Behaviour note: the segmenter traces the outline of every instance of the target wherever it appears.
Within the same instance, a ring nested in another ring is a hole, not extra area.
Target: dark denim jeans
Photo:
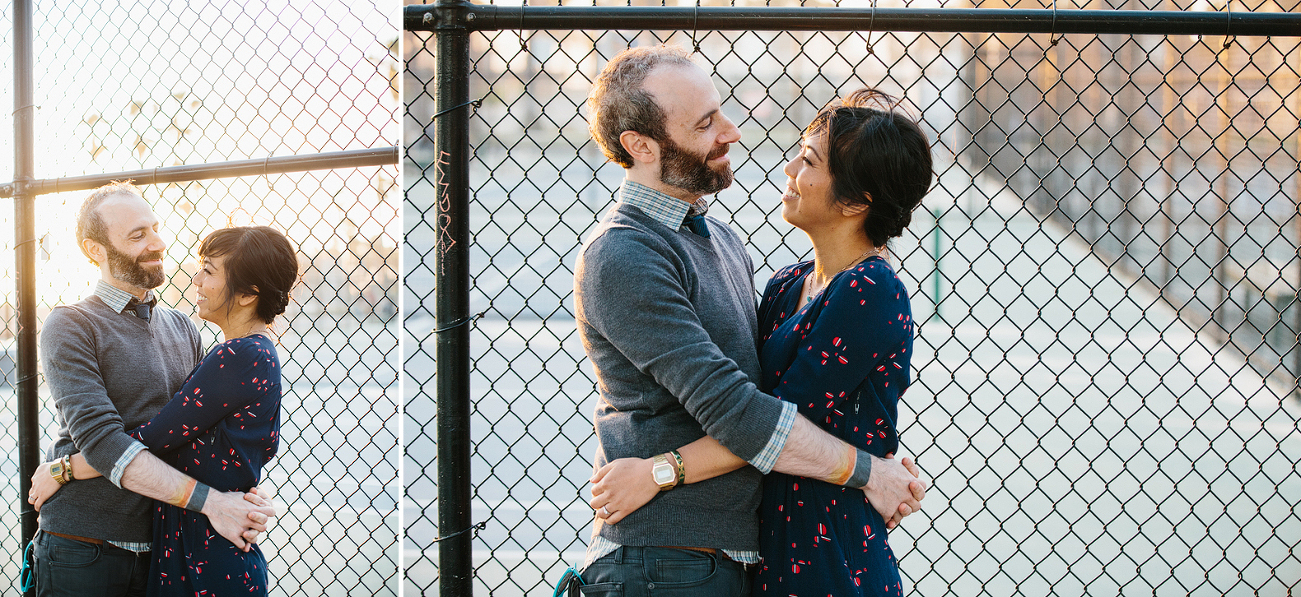
[[[106,543],[99,545],[37,532],[34,549],[35,586],[37,597],[143,597],[146,592],[150,561],[149,552],[138,554]]]
[[[595,597],[750,597],[752,584],[751,573],[742,565],[722,556],[689,550],[654,547],[622,547],[591,564],[581,575],[586,584],[580,588],[581,595]]]

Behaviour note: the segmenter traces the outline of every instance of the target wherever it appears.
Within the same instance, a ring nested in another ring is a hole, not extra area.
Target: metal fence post
[[[435,316],[438,328],[435,359],[436,363],[438,526],[442,541],[439,546],[439,593],[446,597],[472,595],[471,513],[469,337],[469,224],[468,170],[469,122],[469,47],[466,19],[468,4],[465,0],[442,0],[437,4],[434,146],[436,208],[435,225]]]
[[[1293,285],[1294,294],[1293,305],[1294,313],[1292,330],[1294,339],[1291,349],[1294,355],[1294,367],[1292,371],[1292,376],[1294,380],[1293,391],[1293,396],[1301,403],[1301,267],[1297,267],[1297,275]],[[1294,225],[1298,235],[1298,242],[1297,251],[1298,263],[1301,263],[1301,176],[1296,176],[1294,200],[1295,204]],[[1297,155],[1301,155],[1301,135],[1296,135],[1296,149]],[[1297,94],[1294,98],[1294,105],[1301,112],[1301,94]],[[1298,52],[1297,64],[1301,66],[1301,52]]]
[[[34,131],[33,46],[34,42],[33,9],[31,0],[14,0],[14,109],[13,116],[15,140],[15,244],[18,330],[16,368],[19,469],[19,508],[21,523],[21,546],[25,547],[34,536],[37,526],[36,512],[25,500],[31,488],[31,476],[38,463],[38,402],[35,270],[35,196],[27,183],[34,179]]]

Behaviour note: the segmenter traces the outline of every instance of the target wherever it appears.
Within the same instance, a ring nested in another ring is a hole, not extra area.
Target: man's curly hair
[[[643,89],[644,81],[649,74],[662,65],[689,66],[694,65],[686,51],[678,47],[660,45],[631,48],[616,55],[599,74],[587,100],[589,115],[589,131],[607,158],[625,168],[633,167],[632,156],[621,146],[620,137],[624,131],[633,131],[662,143],[669,138],[665,124],[665,113],[652,96]]]

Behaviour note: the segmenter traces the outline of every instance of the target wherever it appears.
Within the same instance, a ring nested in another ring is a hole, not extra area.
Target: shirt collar
[[[682,200],[671,196],[636,182],[625,180],[620,188],[619,202],[639,208],[651,218],[672,230],[677,230],[681,228],[686,217],[693,205]],[[703,197],[697,204],[704,203]]]
[[[94,294],[100,298],[109,308],[119,313],[123,312],[131,299],[135,298],[133,295],[110,284],[101,279],[97,282]],[[152,290],[147,290],[145,297],[143,302],[150,302],[153,298]]]

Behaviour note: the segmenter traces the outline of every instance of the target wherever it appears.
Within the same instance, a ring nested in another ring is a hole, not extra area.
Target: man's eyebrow
[[[720,111],[719,108],[715,108],[698,118],[694,123],[699,124],[711,118]]]
[[[146,232],[153,229],[162,223],[156,218],[153,221],[147,224],[143,224],[127,231],[125,236],[130,236],[139,232]]]

